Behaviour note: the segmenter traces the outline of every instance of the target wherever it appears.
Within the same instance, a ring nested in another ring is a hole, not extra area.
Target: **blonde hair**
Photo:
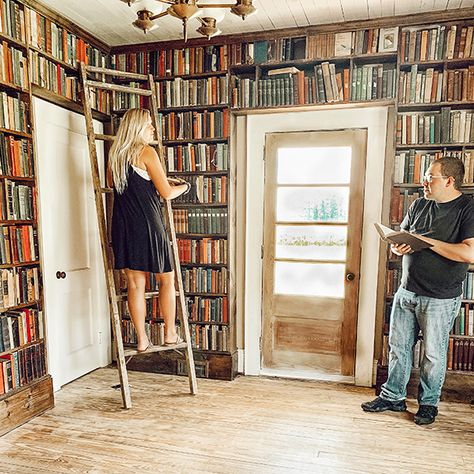
[[[150,112],[145,109],[139,109],[135,108],[127,111],[123,116],[113,144],[109,153],[109,166],[112,174],[114,185],[118,193],[122,194],[127,186],[129,166],[136,163],[144,148],[148,143],[147,128],[150,117]]]

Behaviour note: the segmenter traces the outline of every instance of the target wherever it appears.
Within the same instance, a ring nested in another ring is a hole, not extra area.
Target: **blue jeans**
[[[400,287],[394,297],[391,315],[389,339],[390,352],[389,357],[388,379],[381,387],[381,397],[391,401],[398,401],[406,398],[406,389],[412,369],[413,350],[420,328],[423,335],[424,348],[420,365],[420,382],[418,394],[419,405],[438,405],[446,372],[449,335],[461,305],[461,296],[449,299],[439,299],[418,295]]]

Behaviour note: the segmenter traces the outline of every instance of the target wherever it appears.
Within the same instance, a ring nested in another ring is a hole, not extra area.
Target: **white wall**
[[[346,108],[332,107],[317,110],[241,116],[236,118],[233,141],[237,145],[234,151],[237,168],[237,223],[236,238],[237,326],[243,328],[243,338],[237,341],[239,346],[243,343],[245,351],[244,374],[257,375],[261,372],[260,361],[259,338],[261,334],[262,290],[262,271],[261,248],[263,240],[264,153],[265,134],[275,132],[333,130],[365,127],[368,131],[361,264],[355,376],[354,381],[357,385],[372,386],[375,314],[379,248],[380,242],[372,224],[381,220],[384,165],[388,108],[384,107]]]

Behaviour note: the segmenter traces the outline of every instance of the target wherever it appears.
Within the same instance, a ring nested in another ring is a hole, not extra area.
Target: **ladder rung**
[[[105,74],[107,75],[119,77],[124,77],[132,79],[143,80],[147,80],[149,76],[145,75],[136,73],[115,70],[113,69],[103,68],[94,66],[86,66],[86,69],[88,72]]]
[[[96,134],[95,133],[95,138],[96,140],[109,141],[113,141],[115,138],[116,137],[112,135]],[[160,143],[157,141],[153,141],[149,143],[152,145],[157,145]]]
[[[87,86],[102,89],[110,90],[114,91],[131,93],[133,94],[147,96],[151,96],[152,91],[144,89],[136,88],[125,86],[118,85],[110,83],[107,83],[99,81],[94,81],[88,80],[86,83]]]
[[[179,349],[183,349],[187,347],[187,342],[182,342],[182,343],[157,346],[154,345],[144,351],[139,352],[135,349],[128,349],[124,350],[124,356],[126,357],[135,355],[139,355],[149,353],[159,352]]]
[[[150,292],[146,292],[145,294],[145,298],[148,299],[154,297],[159,296],[159,291],[154,291]],[[120,295],[116,295],[116,300],[119,301],[126,301],[127,297],[127,294],[118,294]],[[176,296],[180,296],[179,293],[179,291],[176,291]]]
[[[103,193],[113,193],[113,188],[102,188],[99,190]]]

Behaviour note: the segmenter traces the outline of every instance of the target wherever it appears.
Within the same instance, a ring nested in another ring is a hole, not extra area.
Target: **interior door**
[[[308,370],[343,376],[354,376],[361,243],[366,145],[366,130],[342,130],[326,132],[299,132],[267,134],[265,153],[265,197],[263,270],[262,368]]]
[[[39,206],[41,214],[40,230],[43,260],[44,304],[47,326],[49,367],[56,389],[69,382],[91,371],[108,363],[109,321],[105,281],[102,262],[88,151],[84,117],[36,98],[34,103],[39,191]],[[99,156],[103,157],[102,148],[99,146]],[[101,124],[97,122],[98,133],[101,129]]]

